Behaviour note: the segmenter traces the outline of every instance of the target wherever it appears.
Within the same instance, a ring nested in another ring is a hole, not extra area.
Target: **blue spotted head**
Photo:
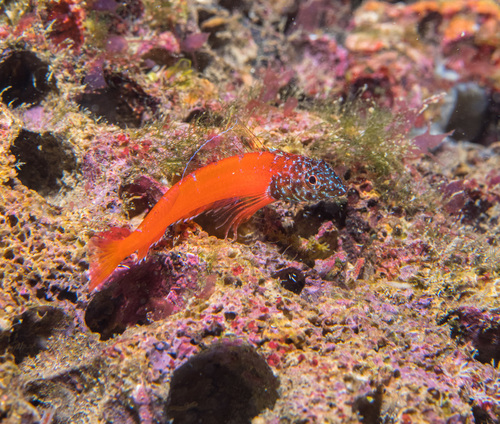
[[[347,190],[341,179],[325,161],[321,160],[317,160],[298,155],[279,152],[274,162],[274,174],[270,186],[270,194],[275,200],[300,201],[305,201],[314,202],[338,197],[346,194]]]

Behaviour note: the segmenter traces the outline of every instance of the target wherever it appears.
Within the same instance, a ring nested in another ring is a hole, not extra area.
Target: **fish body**
[[[204,212],[211,211],[220,211],[226,218],[227,227],[226,236],[231,230],[235,235],[239,225],[248,219],[260,208],[277,200],[298,201],[317,201],[340,196],[346,193],[346,189],[341,180],[325,161],[311,159],[303,156],[281,152],[262,151],[233,156],[210,164],[195,171],[183,178],[168,190],[147,215],[135,231],[117,240],[106,240],[97,238],[94,242],[95,252],[90,272],[90,291],[102,285],[124,259],[136,251],[139,261],[145,257],[150,247],[160,240],[169,226],[175,223],[191,219]]]

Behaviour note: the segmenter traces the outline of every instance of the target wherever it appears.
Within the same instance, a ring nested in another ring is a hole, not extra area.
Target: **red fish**
[[[175,223],[191,219],[204,212],[223,210],[227,217],[226,237],[230,230],[235,234],[239,225],[250,217],[259,209],[277,200],[298,201],[318,201],[344,195],[347,189],[334,171],[326,162],[288,153],[263,151],[234,156],[212,163],[195,171],[183,178],[168,190],[148,214],[136,230],[117,240],[95,239],[93,243],[96,251],[90,271],[90,291],[102,285],[124,259],[136,251],[139,261],[145,257],[150,247],[160,240],[169,226]]]

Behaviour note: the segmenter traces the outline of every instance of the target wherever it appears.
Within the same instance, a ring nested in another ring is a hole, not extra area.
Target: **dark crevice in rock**
[[[265,360],[250,346],[240,346],[229,343],[215,345],[193,357],[174,371],[171,383],[169,396],[166,407],[167,419],[174,424],[191,424],[203,422],[205,424],[248,423],[266,408],[272,409],[278,397],[279,382]]]
[[[363,424],[379,424],[381,421],[381,412],[383,393],[383,389],[380,385],[376,390],[356,398],[352,406],[353,411],[359,414],[360,417]]]
[[[471,342],[476,351],[473,358],[482,363],[488,364],[492,363],[496,367],[500,362],[500,315],[496,313],[484,311],[474,307],[463,306],[451,311],[445,316],[438,321],[438,325],[448,324],[450,327],[450,333],[451,337],[461,343]]]
[[[85,92],[77,101],[81,107],[88,110],[91,114],[97,118],[101,118],[111,124],[115,124],[123,128],[131,127],[138,128],[157,114],[159,102],[151,96],[147,94],[141,86],[124,73],[115,71],[105,68],[102,70],[105,83],[105,87]]]
[[[30,51],[18,50],[20,51],[9,51],[3,54],[0,60],[0,97],[2,102],[12,107],[16,107],[24,104],[35,105],[42,101],[50,91],[56,89],[55,79],[51,74],[48,64],[37,57],[36,54]]]
[[[283,269],[279,270],[272,274],[272,278],[276,278],[279,280],[282,287],[287,290],[298,295],[301,293],[305,286],[306,282],[304,274],[299,269],[292,267],[288,267]]]
[[[166,255],[157,254],[148,256],[144,261],[137,263],[130,259],[122,263],[130,268],[120,268],[109,278],[104,287],[97,292],[89,303],[85,312],[85,322],[91,331],[101,334],[101,340],[106,340],[114,335],[122,333],[126,328],[136,325],[146,325],[157,320],[162,319],[184,308],[184,296],[191,296],[201,290],[200,279],[205,266],[203,262],[192,261],[189,256],[180,255],[172,252]]]
[[[48,339],[69,325],[69,319],[62,310],[49,306],[43,306],[35,308],[29,309],[14,319],[7,343],[2,343],[4,348],[14,356],[15,362],[19,364],[27,357],[34,357],[42,350],[46,348]]]
[[[103,371],[103,362],[98,358],[94,358],[86,363],[44,376],[42,372],[42,377],[26,381],[24,388],[24,393],[31,404],[37,407],[43,407],[44,411],[48,408],[54,408],[53,423],[74,423],[80,420],[84,409],[88,408],[87,402],[84,401],[89,393],[101,392],[104,395],[102,386],[99,378]]]
[[[57,193],[61,187],[61,181],[64,171],[71,172],[75,170],[77,164],[74,154],[68,145],[63,141],[48,133],[40,134],[22,129],[11,146],[10,151],[16,158],[17,162],[16,166],[18,177],[22,184],[44,196]]]

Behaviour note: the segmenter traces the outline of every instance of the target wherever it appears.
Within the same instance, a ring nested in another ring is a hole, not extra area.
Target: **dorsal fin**
[[[218,133],[213,135],[206,140],[196,149],[187,162],[182,173],[182,178],[200,167],[205,166],[212,162],[234,155],[258,151],[265,151],[266,149],[263,144],[256,135],[251,132],[247,126],[237,119],[232,122],[230,121],[224,130]]]
[[[219,133],[214,135],[202,143],[195,151],[189,159],[186,164],[184,170],[182,174],[182,178],[183,178],[192,171],[189,168],[195,157],[207,146],[216,139],[226,134],[233,129],[237,122],[232,125],[228,126],[226,129]]]

